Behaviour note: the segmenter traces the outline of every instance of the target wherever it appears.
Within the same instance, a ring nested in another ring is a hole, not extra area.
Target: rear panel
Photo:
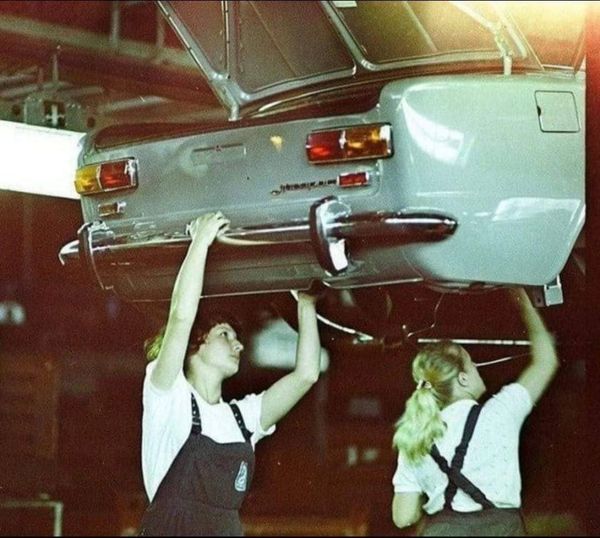
[[[348,246],[354,263],[347,272],[333,278],[321,268],[310,243],[302,242],[273,247],[215,247],[209,262],[206,293],[212,295],[263,292],[307,287],[313,277],[323,279],[336,288],[421,280],[455,286],[477,282],[492,284],[545,284],[560,272],[584,223],[583,83],[569,77],[487,75],[433,77],[392,82],[383,89],[379,106],[367,113],[247,127],[140,144],[97,153],[89,151],[82,158],[83,164],[133,157],[138,160],[139,186],[133,191],[82,197],[85,222],[98,220],[98,204],[125,202],[123,213],[106,219],[102,242],[158,242],[182,236],[187,222],[204,211],[222,210],[231,220],[232,227],[306,221],[312,203],[333,194],[349,206],[354,214],[377,211],[436,212],[454,218],[459,224],[454,236],[435,244],[394,245],[391,241],[356,241]],[[390,158],[317,165],[308,163],[305,146],[308,134],[316,130],[382,122],[392,125],[393,153]],[[121,263],[101,267],[100,279],[129,299],[168,299],[182,252],[147,249]],[[339,174],[368,171],[371,184],[353,189],[342,189],[335,184]]]
[[[503,283],[541,285],[549,282],[561,271],[583,226],[585,208],[584,181],[584,85],[573,77],[555,78],[540,75],[500,76],[463,76],[399,81],[387,86],[381,96],[382,116],[393,118],[396,147],[395,159],[382,162],[385,179],[395,177],[398,200],[407,208],[437,208],[455,216],[459,224],[456,233],[446,241],[426,246],[410,245],[402,249],[421,276],[432,281]]]
[[[99,153],[89,152],[83,158],[83,164],[133,157],[138,160],[139,185],[136,190],[82,197],[86,223],[99,219],[98,206],[119,201],[126,204],[122,214],[103,220],[115,237],[138,241],[153,241],[182,235],[187,222],[202,212],[220,210],[230,218],[232,227],[261,225],[307,220],[311,203],[329,195],[335,195],[352,205],[353,210],[372,211],[401,206],[382,191],[381,161],[365,160],[341,164],[312,165],[308,162],[305,147],[308,134],[315,130],[351,125],[367,124],[377,120],[378,114],[374,111],[368,114],[299,121],[229,130],[154,142]],[[207,270],[215,275],[207,279],[206,294],[246,293],[308,287],[312,278],[328,278],[318,263],[311,244],[297,243],[273,248],[217,246]],[[163,252],[153,256],[139,256],[118,267],[110,266],[110,279],[122,280],[129,297],[149,295],[154,298],[168,299],[179,257],[165,265]],[[329,280],[363,284],[417,277],[414,270],[401,262],[402,254],[381,248],[386,263],[377,262],[376,258],[364,257],[351,273]],[[335,185],[339,174],[363,171],[369,172],[370,184],[357,188],[343,189]],[[152,283],[153,278],[159,278],[161,282]]]

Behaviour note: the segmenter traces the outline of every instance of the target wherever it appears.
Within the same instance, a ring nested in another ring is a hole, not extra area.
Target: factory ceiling
[[[197,121],[211,119],[225,119],[226,115],[175,35],[152,1],[40,1],[0,1],[0,120],[14,121],[37,125],[83,131],[114,124],[154,121]]]

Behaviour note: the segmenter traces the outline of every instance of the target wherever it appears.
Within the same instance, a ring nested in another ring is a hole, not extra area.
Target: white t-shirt
[[[195,396],[199,409],[203,434],[219,443],[245,442],[243,435],[228,404],[222,400],[215,404],[209,404],[202,398],[187,380],[181,370],[170,390],[165,391],[154,386],[150,377],[157,361],[153,361],[147,366],[143,389],[142,448],[142,469],[144,484],[148,498],[152,501],[160,484],[177,455],[190,435],[192,425],[191,394]],[[259,440],[275,431],[275,425],[265,431],[261,428],[260,419],[263,393],[248,395],[239,401],[231,400],[238,405],[247,429],[253,433],[250,440],[253,448]]]
[[[531,396],[521,384],[513,383],[504,387],[483,406],[465,457],[462,474],[478,487],[495,506],[501,508],[518,508],[521,504],[521,480],[519,464],[519,438],[521,426],[532,408]],[[430,515],[443,509],[444,493],[449,481],[447,475],[442,472],[431,456],[429,454],[415,466],[405,462],[398,456],[398,466],[392,480],[395,493],[409,493],[422,492],[427,495],[428,501],[423,508]],[[441,454],[450,463],[462,436],[469,411],[476,404],[476,400],[460,400],[443,409],[441,415],[448,428],[443,437],[435,442]],[[481,506],[459,488],[452,502],[453,511],[468,512],[480,510]]]

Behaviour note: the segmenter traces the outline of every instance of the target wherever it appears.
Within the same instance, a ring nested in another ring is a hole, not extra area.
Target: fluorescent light
[[[277,318],[270,321],[259,331],[253,335],[248,343],[247,352],[250,362],[259,367],[284,369],[289,370],[294,368],[296,360],[296,350],[298,338],[298,333],[293,329],[281,318]],[[320,368],[321,372],[326,371],[329,365],[329,354],[327,349],[321,347]]]
[[[67,198],[80,199],[74,188],[74,181],[78,154],[80,149],[79,143],[84,133],[53,129],[12,122],[0,121],[0,148],[2,148],[0,166],[0,189]]]
[[[23,325],[26,320],[26,315],[24,307],[20,304],[14,301],[9,300],[0,302],[0,325]]]

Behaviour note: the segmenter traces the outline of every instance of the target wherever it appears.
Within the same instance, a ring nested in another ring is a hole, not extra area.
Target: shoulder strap
[[[485,509],[493,508],[494,506],[486,497],[483,492],[461,473],[461,471],[468,446],[473,434],[478,417],[481,410],[481,406],[477,405],[470,410],[461,441],[455,452],[451,467],[441,455],[436,445],[434,443],[430,453],[440,468],[449,477],[449,483],[445,493],[445,501],[444,508],[451,510],[451,504],[458,488],[462,490]]]
[[[450,465],[451,468],[458,472],[462,470],[466,453],[482,408],[480,405],[474,405],[470,410],[466,421],[461,441],[457,447]],[[445,506],[449,507],[457,491],[457,485],[451,482],[445,492]]]
[[[199,434],[202,431],[200,414],[198,405],[193,393],[191,393],[192,422],[192,428],[191,432],[195,435]]]
[[[229,405],[233,413],[233,414],[246,442],[250,440],[252,433],[247,429],[243,418],[238,406],[233,403],[229,403]]]

